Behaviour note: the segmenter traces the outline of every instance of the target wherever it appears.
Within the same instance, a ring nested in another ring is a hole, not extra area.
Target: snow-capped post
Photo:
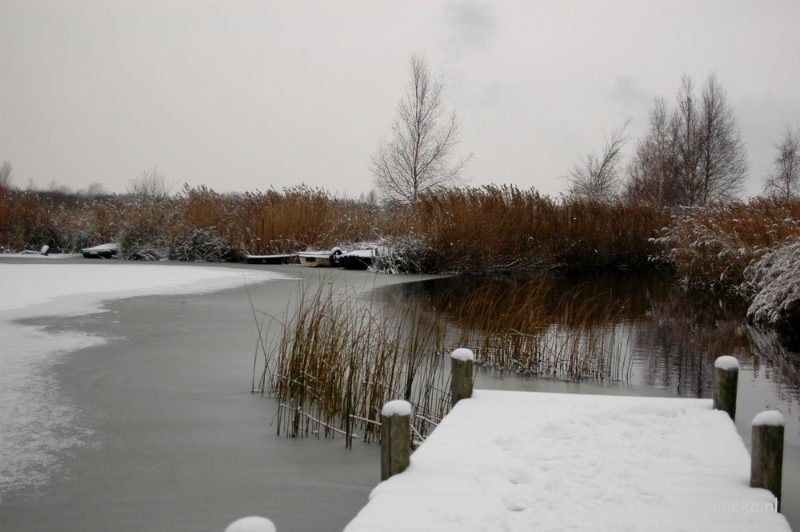
[[[236,520],[225,529],[225,532],[276,532],[276,528],[271,520],[258,516],[251,516]]]
[[[752,422],[751,475],[750,486],[768,489],[774,494],[778,501],[778,511],[780,509],[784,432],[785,422],[781,413],[776,410],[767,410],[756,415]]]
[[[409,466],[411,450],[411,420],[412,408],[409,402],[402,400],[394,400],[386,403],[381,410],[381,481],[386,480],[396,474],[403,472]]]
[[[451,407],[455,405],[459,400],[471,397],[473,388],[473,366],[475,358],[473,353],[470,349],[462,348],[454,350],[451,354]]]
[[[714,364],[713,405],[714,409],[722,410],[728,413],[732,420],[735,420],[739,365],[737,359],[731,356],[721,356],[716,359]]]

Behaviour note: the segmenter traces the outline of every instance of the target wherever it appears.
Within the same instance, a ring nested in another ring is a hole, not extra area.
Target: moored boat
[[[115,243],[109,243],[87,248],[81,250],[84,258],[111,258],[117,256],[119,245]]]
[[[297,254],[274,254],[272,255],[246,255],[245,259],[247,263],[254,264],[270,264],[274,265],[279,264],[293,264],[297,263]]]
[[[367,270],[372,263],[376,250],[372,248],[370,249],[366,249],[356,250],[343,254],[340,259],[341,264],[345,269],[352,270]]]
[[[342,250],[337,247],[329,251],[313,251],[299,252],[298,255],[301,265],[312,267],[324,267],[339,266],[339,259],[342,254]]]

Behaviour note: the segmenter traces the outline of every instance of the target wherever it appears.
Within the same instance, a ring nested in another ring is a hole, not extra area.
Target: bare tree
[[[602,153],[592,152],[571,168],[566,178],[569,182],[568,192],[570,196],[591,201],[611,201],[618,195],[620,171],[619,167],[622,156],[621,151],[627,141],[625,130],[631,120],[627,120],[621,127],[614,128],[610,135],[605,135],[605,144]]]
[[[650,117],[650,128],[644,139],[639,141],[628,172],[627,194],[630,199],[666,206],[671,205],[696,206],[733,198],[740,191],[748,170],[747,156],[734,113],[717,78],[712,74],[708,78],[700,99],[696,98],[693,82],[687,75],[683,77],[677,96],[677,107],[668,120],[666,105],[662,99],[657,99]]]
[[[12,186],[12,174],[13,170],[11,164],[6,160],[0,167],[0,189],[10,189]]]
[[[711,74],[708,78],[703,92],[701,106],[698,143],[699,161],[697,174],[698,184],[696,203],[704,205],[714,201],[733,199],[739,193],[749,168],[746,153],[734,112],[727,102],[727,97],[715,75]]]
[[[103,184],[101,183],[91,183],[87,189],[81,189],[77,191],[78,195],[89,197],[95,197],[104,196],[108,194]]]
[[[773,162],[773,168],[764,179],[764,192],[783,199],[789,199],[797,195],[800,190],[800,126],[794,129],[786,123],[782,140],[774,146],[778,152]]]
[[[140,175],[129,180],[127,187],[128,194],[143,198],[160,199],[168,197],[175,184],[168,185],[164,176],[155,166],[152,170],[146,171]]]
[[[459,133],[461,122],[455,110],[447,115],[443,99],[444,81],[440,78],[432,79],[423,55],[413,54],[409,60],[409,79],[404,93],[398,101],[397,116],[392,125],[392,137],[390,141],[383,140],[370,162],[373,181],[384,199],[414,202],[424,193],[460,185],[465,181],[463,171],[472,156],[457,159],[453,152],[460,140]]]

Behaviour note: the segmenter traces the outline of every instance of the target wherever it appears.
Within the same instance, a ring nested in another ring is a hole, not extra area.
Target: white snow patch
[[[0,499],[9,489],[28,484],[36,485],[46,481],[57,452],[81,443],[89,432],[74,425],[75,409],[60,393],[49,368],[64,353],[104,343],[105,339],[81,333],[46,333],[44,328],[18,324],[16,320],[49,316],[78,315],[104,311],[100,306],[103,301],[144,295],[200,293],[243,285],[245,277],[249,283],[284,277],[267,271],[157,264],[67,264],[57,261],[51,264],[34,264],[26,263],[0,264]]]
[[[727,413],[713,410],[711,400],[695,399],[604,396],[475,390],[472,400],[460,402],[411,457],[410,468],[375,487],[368,503],[346,528],[346,532],[373,531],[614,531],[623,530],[790,531],[786,518],[774,511],[774,497],[767,490],[749,488],[750,457]]]
[[[768,410],[760,413],[755,416],[750,426],[760,426],[764,425],[777,426],[785,426],[785,421],[783,415],[778,410]]]
[[[381,415],[389,417],[394,415],[401,416],[410,416],[412,411],[412,406],[408,401],[402,400],[394,400],[386,403],[381,410]]]
[[[721,356],[716,359],[714,364],[715,368],[718,368],[726,371],[739,370],[739,365],[738,360],[734,357],[730,356]]]
[[[464,348],[459,348],[454,350],[451,354],[451,358],[464,362],[470,361],[474,362],[475,358],[474,353],[470,349]]]
[[[249,517],[241,518],[229,525],[225,530],[225,532],[276,532],[276,528],[271,520],[258,516],[251,516]]]

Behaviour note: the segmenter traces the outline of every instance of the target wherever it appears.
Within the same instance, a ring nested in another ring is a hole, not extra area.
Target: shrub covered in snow
[[[214,227],[207,229],[195,228],[190,230],[188,234],[179,236],[174,240],[169,253],[169,259],[191,262],[228,262],[236,260],[237,256],[236,252],[229,243],[218,234]]]
[[[766,253],[763,257],[746,268],[744,274],[746,281],[742,288],[755,295],[747,314],[748,319],[755,323],[772,326],[791,334],[798,334],[794,329],[800,321],[800,238],[796,241]]]
[[[433,258],[435,254],[428,244],[423,239],[415,237],[399,237],[384,243],[390,245],[381,247],[373,260],[373,270],[384,273],[398,274],[407,273],[428,273],[435,272],[436,268]]]

